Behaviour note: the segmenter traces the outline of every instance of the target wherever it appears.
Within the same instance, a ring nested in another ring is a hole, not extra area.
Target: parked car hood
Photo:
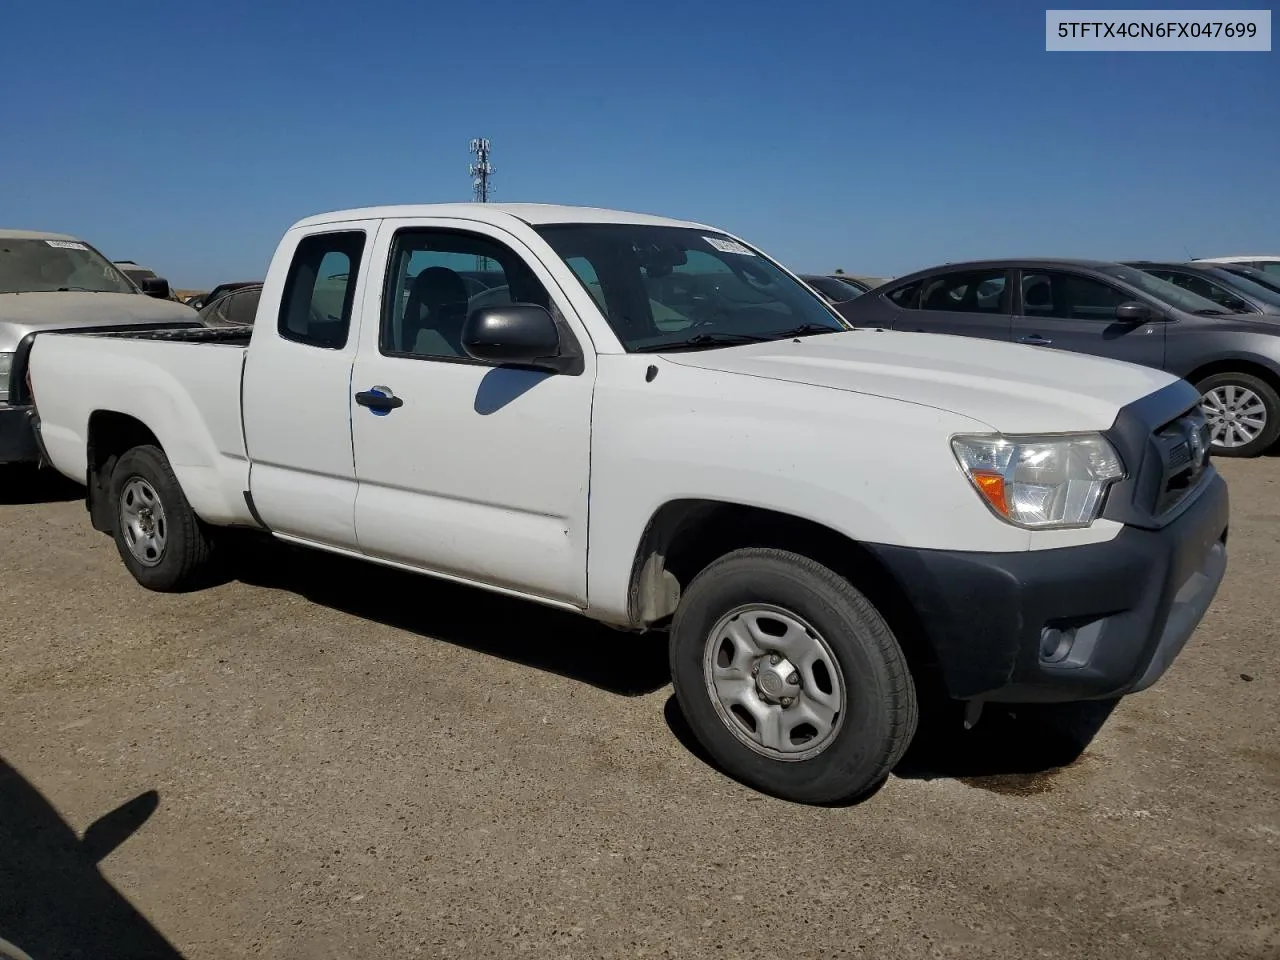
[[[1053,349],[954,336],[866,329],[696,352],[673,352],[665,355],[669,361],[687,366],[892,398],[957,413],[1006,433],[1039,433],[1106,429],[1113,424],[1119,408],[1178,380],[1174,376],[1152,368]]]
[[[34,331],[54,329],[70,329],[95,326],[124,326],[141,323],[199,323],[198,313],[186,305],[141,294],[68,292],[0,293],[0,352],[13,351],[23,337]]]

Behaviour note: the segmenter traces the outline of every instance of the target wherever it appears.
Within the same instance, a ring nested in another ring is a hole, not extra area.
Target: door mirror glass
[[[461,344],[466,353],[476,360],[506,366],[525,366],[559,371],[565,366],[565,358],[560,357],[560,336],[555,322],[549,312],[541,306],[530,304],[508,304],[476,309],[468,316],[462,331]]]
[[[1123,323],[1140,324],[1146,323],[1156,319],[1155,311],[1145,304],[1137,301],[1124,302],[1115,308],[1116,319]]]

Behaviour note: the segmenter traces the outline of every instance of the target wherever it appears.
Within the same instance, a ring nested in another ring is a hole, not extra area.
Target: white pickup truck
[[[1226,566],[1227,488],[1210,461],[1197,391],[1157,370],[1082,355],[939,335],[849,329],[812,289],[742,239],[704,225],[620,212],[544,205],[463,204],[359,209],[306,218],[288,230],[272,259],[252,329],[41,335],[30,350],[28,375],[44,455],[60,472],[85,484],[93,526],[114,536],[125,565],[145,588],[179,591],[200,583],[227,527],[256,528],[288,541],[459,581],[565,608],[625,630],[668,629],[675,693],[695,735],[726,771],[758,789],[804,803],[849,800],[877,786],[900,759],[917,725],[919,699],[937,689],[950,701],[1061,704],[1114,699],[1150,686],[1180,651],[1215,596]]]

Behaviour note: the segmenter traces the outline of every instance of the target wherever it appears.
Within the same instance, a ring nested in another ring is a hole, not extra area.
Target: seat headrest
[[[415,278],[411,294],[413,298],[430,308],[447,304],[466,303],[469,298],[465,284],[459,274],[449,268],[434,266],[423,269]]]
[[[1025,289],[1023,298],[1025,306],[1044,307],[1052,306],[1052,290],[1048,281],[1043,279],[1035,282]]]

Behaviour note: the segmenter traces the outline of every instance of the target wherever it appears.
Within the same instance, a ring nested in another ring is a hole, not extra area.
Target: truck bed
[[[193,507],[207,522],[225,524],[254,523],[243,494],[248,488],[249,465],[244,437],[240,390],[246,351],[253,328],[210,328],[106,329],[83,333],[51,333],[38,336],[31,347],[28,364],[40,438],[47,458],[59,472],[74,479],[86,477],[92,448],[91,435],[106,417],[117,425],[132,421],[152,433],[166,454]]]

